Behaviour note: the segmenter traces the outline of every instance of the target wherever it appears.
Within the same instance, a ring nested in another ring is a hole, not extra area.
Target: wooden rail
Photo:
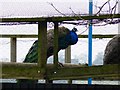
[[[0,34],[1,37],[0,38],[38,38],[38,35],[33,34],[27,35],[29,34],[25,35],[27,34],[21,34],[17,35],[16,33],[16,35],[12,34],[13,35],[4,34]],[[93,38],[111,38],[117,34],[111,34],[107,35],[95,34],[97,35],[92,35]],[[88,35],[78,35],[79,38],[88,38]]]
[[[58,67],[58,69],[55,68],[53,64],[47,64],[47,69],[46,67],[47,71],[45,75],[43,75],[39,72],[39,68],[37,64],[25,63],[7,63],[4,62],[0,63],[1,66],[2,64],[2,78],[8,78],[25,79],[40,79],[49,78],[49,80],[67,80],[74,79],[72,80],[79,79],[87,79],[88,77],[92,77],[94,79],[102,79],[102,80],[106,79],[113,80],[113,79],[120,80],[120,76],[119,78],[120,72],[119,67],[120,65],[118,64],[108,65],[92,66],[91,67],[83,65],[84,66],[80,65],[68,64],[64,64],[64,67]]]
[[[111,14],[107,15],[109,14],[104,15],[106,14],[97,16],[96,15],[90,16],[78,16],[80,15],[76,16],[65,16],[51,17],[38,17],[34,18],[36,17],[32,18],[0,18],[1,21],[4,22],[39,22],[43,21],[52,22],[57,22],[55,21],[60,22],[64,21],[79,20],[85,20],[100,19],[105,19],[116,18],[120,18],[120,14]]]
[[[94,66],[90,67],[86,66],[84,67],[80,65],[64,64],[64,67],[60,67],[57,69],[54,68],[54,65],[46,65],[46,62],[42,62],[43,61],[43,57],[39,57],[42,59],[40,59],[42,63],[42,65],[45,65],[45,66],[38,66],[37,64],[33,64],[23,63],[25,64],[19,63],[0,63],[2,66],[2,78],[6,78],[27,79],[42,79],[46,77],[42,74],[40,73],[45,73],[45,71],[47,71],[47,78],[49,78],[50,79],[46,81],[49,82],[51,82],[51,80],[61,79],[65,79],[68,80],[68,83],[72,83],[72,80],[77,79],[87,79],[88,77],[92,77],[94,79],[107,79],[116,80],[120,79],[118,76],[119,74],[118,75],[119,70],[118,69],[118,65],[114,65],[98,66]],[[1,35],[3,39],[4,38],[11,38],[11,49],[12,47],[11,54],[11,62],[16,62],[16,38],[36,38],[39,36],[37,35]],[[71,55],[70,50],[71,52],[70,45],[65,51],[65,63],[70,63],[71,61]],[[111,34],[113,35],[93,35],[93,38],[111,38],[116,34]],[[87,35],[78,35],[79,38],[86,38],[89,36]],[[55,59],[58,59],[58,56],[55,56]],[[99,75],[97,71],[101,71],[99,73]],[[55,60],[54,63],[57,63]],[[42,37],[43,36],[39,37],[42,38]],[[55,53],[56,55],[58,54],[56,53]],[[44,60],[46,58],[45,56]],[[102,70],[105,69],[105,71]],[[109,74],[108,72],[109,69]],[[53,72],[55,73],[50,73]],[[111,67],[111,71],[110,69]],[[33,74],[34,72],[34,76]]]
[[[45,79],[49,82],[51,80],[63,79],[70,80],[69,82],[74,79],[86,79],[90,77],[95,78],[99,78],[111,79],[115,79],[119,80],[120,78],[118,77],[119,73],[118,65],[112,65],[94,66],[90,66],[92,67],[85,66],[83,67],[79,65],[70,65],[72,64],[66,65],[65,63],[64,67],[60,67],[56,64],[58,64],[58,54],[56,51],[58,47],[57,45],[58,41],[58,35],[57,37],[58,31],[58,23],[63,21],[78,20],[85,19],[83,20],[99,19],[118,18],[120,18],[120,14],[110,14],[112,15],[108,15],[90,16],[77,16],[51,17],[46,17],[28,18],[0,18],[2,22],[38,22],[38,35],[1,35],[2,38],[11,38],[11,63],[0,63],[0,64],[2,68],[2,78],[6,78],[25,79]],[[16,38],[38,38],[38,62],[37,64],[23,63],[15,63],[16,61]],[[54,64],[52,65],[47,65],[46,62],[47,61],[46,54],[47,48],[46,50],[47,40],[47,22],[53,22],[55,30],[54,31],[55,34],[54,35],[55,38],[54,43],[55,47],[54,48]],[[93,38],[111,38],[115,35],[93,35]],[[67,60],[72,59],[70,57],[71,54],[67,52],[71,51],[69,47],[66,52]],[[78,35],[79,38],[86,38],[89,36],[85,35]],[[65,61],[67,62],[69,61]]]
[[[25,34],[17,35],[18,34],[14,35],[13,34],[11,35],[5,34],[1,34],[1,36],[0,34],[1,38],[11,38],[11,52],[10,50],[11,54],[11,62],[16,62],[16,56],[17,58],[16,53],[16,47],[17,41],[16,43],[17,38],[38,38],[38,35],[33,34],[29,35],[27,34],[26,36]],[[70,63],[71,61],[71,50],[70,46],[66,49],[65,50],[65,63]],[[93,38],[111,38],[115,36],[115,34],[105,35],[101,35],[97,34],[99,35],[93,35]],[[88,35],[78,35],[79,38],[88,38]],[[57,57],[59,56],[56,56],[53,58],[58,59]],[[58,63],[55,61],[54,61],[54,62]],[[56,29],[55,31],[57,31]]]
[[[117,67],[119,66],[117,65],[116,64],[114,69],[109,71],[112,71],[110,72],[111,74],[106,73],[102,71],[98,74],[97,71],[103,70],[104,66],[102,66],[84,67],[80,68],[82,67],[79,65],[70,65],[72,64],[67,65],[65,64],[64,67],[60,68],[56,71],[56,70],[53,66],[53,65],[42,66],[37,66],[37,64],[29,64],[13,63],[2,63],[2,78],[14,78],[18,79],[22,78],[27,79],[42,79],[46,77],[42,74],[40,73],[45,73],[45,72],[47,68],[47,78],[49,78],[50,79],[46,81],[50,82],[51,80],[62,79],[70,80],[67,82],[72,83],[72,79],[87,79],[88,77],[92,77],[94,79],[115,79],[119,79],[118,74],[119,71]],[[16,38],[36,38],[39,36],[37,35],[1,35],[3,39],[4,38],[11,38],[11,62],[16,62]],[[68,47],[65,51],[65,63],[69,63],[70,63],[71,58],[70,47]],[[113,34],[111,35],[93,35],[93,38],[111,38],[115,35]],[[87,35],[78,35],[79,38],[86,38],[89,36]],[[39,65],[46,65],[46,62],[42,62],[43,61],[43,57],[40,57],[41,58],[40,60],[42,61],[39,61],[43,63]],[[82,74],[80,73],[87,69],[88,73],[86,75],[86,72]],[[93,69],[96,71],[91,71],[91,68],[99,68],[97,69]],[[57,72],[57,74],[51,74],[52,71]],[[58,56],[56,56],[55,59],[58,59]],[[55,60],[54,63],[57,63]],[[61,73],[61,72],[65,72],[66,73]],[[105,71],[107,72],[108,69]],[[75,75],[78,74],[79,72],[79,75]],[[42,36],[39,37],[42,38]],[[56,55],[58,54],[56,53],[55,53]],[[46,58],[45,56],[44,60]],[[14,73],[17,72],[16,74]],[[69,75],[71,74],[72,76]],[[45,31],[44,29],[43,31]],[[110,67],[106,67],[108,68]],[[24,70],[24,74],[23,72]],[[34,76],[33,74],[34,72]],[[89,74],[90,72],[90,76]],[[112,65],[111,66],[112,68]],[[15,71],[12,71],[13,70]],[[116,72],[113,72],[114,71]]]

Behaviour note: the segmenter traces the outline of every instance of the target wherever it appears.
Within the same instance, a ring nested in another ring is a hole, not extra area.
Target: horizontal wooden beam
[[[13,35],[7,34],[2,34],[1,33],[0,38],[38,38],[38,35],[33,34],[27,35],[29,34],[21,34],[17,35],[16,33],[16,35],[12,34]]]
[[[94,34],[93,33],[92,38],[101,38],[99,39],[106,38],[112,38],[117,34],[113,34],[105,35],[98,34],[96,35]],[[78,38],[88,38],[88,35],[78,35]]]
[[[42,77],[37,73],[39,72],[38,65],[36,64],[29,64],[15,63],[4,63],[0,64],[1,66],[2,64],[2,78],[13,78],[20,79],[18,78],[27,79],[31,79],[40,78],[44,78]]]
[[[0,34],[0,38],[38,38],[38,35],[33,34],[27,35],[29,34],[24,35],[26,34],[22,35],[23,34],[19,35],[12,35],[4,34]],[[92,35],[94,39],[95,38],[111,38],[117,34],[102,35],[98,34],[95,35]],[[78,35],[78,38],[88,38],[88,35]]]
[[[34,22],[47,21],[49,22],[54,21],[52,22],[57,21],[59,22],[64,21],[78,20],[80,20],[85,19],[83,20],[97,19],[103,19],[116,18],[120,18],[120,14],[106,14],[97,16],[96,15],[92,16],[78,16],[80,15],[74,16],[65,16],[51,17],[41,17],[27,18],[0,18],[1,21],[4,22]]]
[[[112,78],[120,80],[120,72],[118,66],[119,65],[108,65],[102,66],[102,65],[100,66],[95,66],[87,67],[89,66],[79,67],[81,66],[74,67],[70,67],[72,66],[61,68],[58,70],[53,74],[48,74],[50,79],[52,80],[56,79],[61,80],[59,79],[63,80],[66,79],[70,80],[69,79],[73,80],[77,79],[75,80],[82,79],[88,79],[90,77],[94,79],[109,79],[107,78],[111,79],[109,78],[114,79]]]
[[[119,64],[107,65],[93,66],[89,67],[84,65],[83,66],[81,65],[65,64],[64,63],[64,67],[60,67],[56,69],[53,64],[48,64],[47,67],[47,72],[45,76],[43,76],[41,75],[38,67],[37,64],[26,63],[22,64],[24,63],[8,63],[3,62],[1,63],[0,64],[1,66],[2,64],[2,78],[7,78],[24,79],[45,79],[46,77],[50,79],[48,80],[66,80],[73,79],[71,80],[83,79],[87,79],[88,77],[92,77],[94,79],[113,79],[111,80],[115,79],[120,80],[120,75]]]

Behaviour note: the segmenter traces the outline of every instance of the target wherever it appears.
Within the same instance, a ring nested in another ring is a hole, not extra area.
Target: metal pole
[[[88,42],[89,46],[88,44],[88,50],[89,48],[88,53],[88,66],[92,66],[92,23],[91,25],[92,20],[90,20],[89,29]],[[93,0],[89,0],[89,15],[92,16],[93,12]],[[88,78],[88,84],[92,84],[92,78]]]

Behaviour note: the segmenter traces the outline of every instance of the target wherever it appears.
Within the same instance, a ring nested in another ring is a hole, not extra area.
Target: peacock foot
[[[64,65],[62,63],[58,62],[58,66],[60,67],[64,67]]]

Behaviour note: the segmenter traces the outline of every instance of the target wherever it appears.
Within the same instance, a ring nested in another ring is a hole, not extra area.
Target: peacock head
[[[77,36],[76,31],[79,31],[75,28],[73,28],[71,32],[70,30],[70,45],[73,45],[77,43],[78,41],[78,34]]]
[[[74,28],[71,30],[67,29],[69,30],[69,33],[65,35],[61,40],[60,38],[58,44],[59,42],[59,47],[60,49],[64,49],[68,47],[69,45],[73,45],[77,43],[78,41],[78,35],[76,33],[77,29],[75,28]]]
[[[77,32],[78,31],[77,28],[74,27],[72,30],[73,32]]]

